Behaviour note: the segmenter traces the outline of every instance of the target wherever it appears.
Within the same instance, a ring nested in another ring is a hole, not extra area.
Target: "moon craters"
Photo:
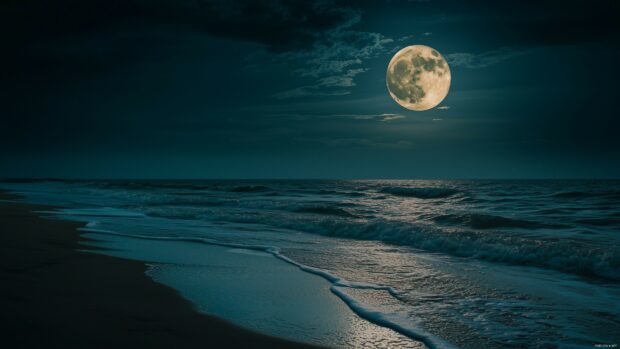
[[[448,92],[450,84],[450,71],[448,65],[442,56],[435,50],[429,47],[421,45],[415,45],[406,48],[398,52],[392,59],[388,67],[386,79],[388,89],[392,97],[403,107],[413,110],[426,110],[435,107],[444,99]]]

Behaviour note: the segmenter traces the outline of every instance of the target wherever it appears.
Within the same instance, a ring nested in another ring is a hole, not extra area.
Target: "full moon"
[[[392,98],[403,107],[415,111],[422,111],[430,109],[438,105],[447,95],[450,87],[451,77],[449,66],[441,54],[433,48],[423,45],[412,45],[402,49],[395,54],[388,65],[386,80],[388,90]]]

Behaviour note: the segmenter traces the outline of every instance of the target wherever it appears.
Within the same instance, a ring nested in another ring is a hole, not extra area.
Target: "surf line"
[[[352,282],[337,276],[325,270],[305,265],[283,255],[278,247],[262,245],[249,245],[221,242],[206,238],[190,237],[168,237],[127,234],[101,229],[94,228],[99,222],[93,221],[78,229],[80,231],[131,238],[148,240],[192,242],[218,246],[251,250],[265,252],[284,262],[295,266],[302,271],[319,276],[331,283],[330,291],[344,302],[355,314],[368,321],[377,325],[391,329],[405,336],[422,342],[431,349],[456,349],[456,347],[442,339],[428,333],[420,328],[412,328],[403,324],[407,319],[397,319],[380,311],[361,304],[354,298],[345,293],[342,289],[344,288],[386,291],[397,300],[402,301],[403,297],[398,291],[389,286],[358,282]]]

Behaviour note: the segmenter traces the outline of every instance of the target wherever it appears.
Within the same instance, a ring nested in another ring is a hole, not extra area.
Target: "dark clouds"
[[[183,50],[182,43],[187,37],[204,35],[258,44],[272,57],[263,58],[296,64],[294,76],[309,77],[307,86],[297,86],[274,95],[279,98],[309,95],[339,95],[349,93],[342,88],[354,86],[354,77],[367,70],[359,65],[384,50],[384,45],[392,40],[378,33],[350,29],[360,21],[360,9],[330,1],[283,0],[279,1],[223,0],[196,0],[162,1],[130,0],[126,1],[96,0],[88,2],[69,0],[55,2],[26,0],[6,3],[2,12],[3,36],[6,53],[0,59],[4,65],[16,67],[8,73],[22,80],[26,77],[72,79],[104,74],[121,67],[156,58],[175,56],[176,51]]]
[[[295,76],[315,78],[302,85],[275,94],[278,98],[312,95],[341,95],[349,92],[345,87],[355,86],[355,77],[369,69],[361,65],[364,61],[395,47],[391,42],[415,33],[452,33],[478,43],[474,50],[456,47],[453,58],[454,63],[472,67],[487,66],[533,46],[560,45],[598,42],[618,39],[617,19],[619,4],[614,1],[592,1],[586,6],[576,1],[547,1],[542,3],[530,0],[493,2],[485,1],[358,1],[330,0],[316,1],[290,0],[103,0],[79,1],[11,0],[0,4],[0,34],[6,54],[0,56],[0,62],[13,67],[8,74],[79,76],[105,73],[110,69],[157,56],[172,56],[177,44],[189,33],[201,34],[255,43],[277,55],[273,59],[293,60],[302,65],[295,69]],[[380,17],[384,24],[371,28],[364,28],[363,18]]]
[[[525,46],[571,44],[607,40],[618,38],[618,30],[616,24],[620,11],[620,2],[607,0],[578,1],[556,0],[545,1],[525,0],[495,1],[475,0],[464,1],[453,0],[437,0],[417,3],[406,1],[370,2],[373,11],[379,11],[390,15],[389,20],[398,22],[412,17],[411,24],[419,23],[428,28],[427,32],[434,32],[443,28],[449,31],[459,31],[470,36],[472,40],[501,41],[506,46]]]
[[[356,86],[355,81],[356,76],[369,70],[362,66],[366,61],[386,52],[393,40],[379,33],[352,30],[350,27],[357,23],[358,19],[326,32],[322,39],[317,41],[310,50],[293,51],[278,56],[277,59],[295,62],[299,67],[292,72],[298,77],[311,79],[310,84],[302,86],[275,94],[274,97],[281,99],[318,95],[336,96],[349,94],[351,87]]]
[[[465,67],[475,69],[484,68],[510,59],[516,56],[529,53],[527,49],[517,49],[504,47],[499,49],[485,52],[479,54],[471,53],[453,53],[446,55],[445,59],[449,62],[450,66],[457,67]]]
[[[84,1],[72,0],[58,1],[27,0],[23,1],[10,1],[3,4],[3,26],[13,32],[12,39],[29,45],[28,41],[43,41],[67,36],[77,38],[87,38],[91,35],[121,31],[142,30],[146,28],[164,27],[168,30],[192,30],[219,36],[262,43],[274,50],[284,50],[294,47],[309,47],[321,31],[336,27],[357,14],[353,9],[335,6],[329,1],[318,2],[287,0],[278,1],[222,0],[181,0],[175,1],[149,0],[102,0]]]

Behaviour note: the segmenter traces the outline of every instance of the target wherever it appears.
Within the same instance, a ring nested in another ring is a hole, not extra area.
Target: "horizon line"
[[[106,178],[70,177],[0,177],[0,183],[23,182],[35,182],[56,181],[60,182],[69,181],[127,181],[131,180],[144,181],[229,181],[290,181],[294,180],[311,181],[357,181],[403,180],[409,180],[413,181],[418,180],[422,181],[427,180],[463,181],[502,180],[521,180],[526,181],[549,180],[565,181],[586,180],[620,180],[618,177],[471,177],[435,178],[431,177],[427,178],[414,178],[396,177],[374,178],[365,178],[361,177],[351,178],[323,177],[318,178],[306,177],[288,177],[284,178],[270,177],[256,177],[252,178],[230,177],[145,177],[110,177]]]

